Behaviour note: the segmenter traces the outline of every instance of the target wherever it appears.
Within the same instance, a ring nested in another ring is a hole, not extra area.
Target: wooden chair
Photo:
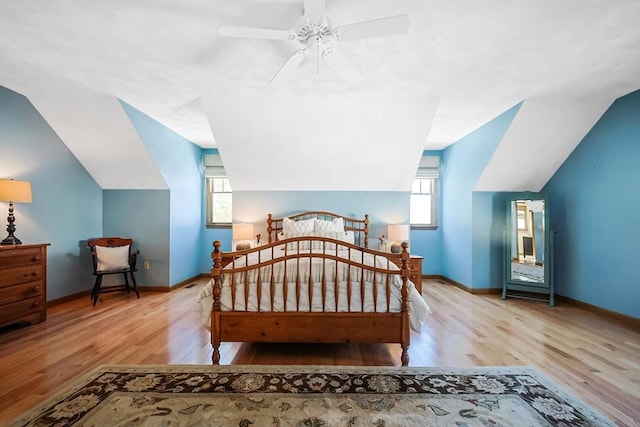
[[[89,240],[88,243],[91,253],[93,265],[93,273],[96,277],[95,283],[91,294],[91,298],[95,307],[100,292],[108,292],[126,290],[128,294],[132,288],[138,299],[139,297],[135,276],[137,257],[140,252],[139,250],[132,251],[133,240],[129,238],[111,237],[103,237]],[[110,275],[113,274],[122,274],[125,281],[125,285],[109,286],[101,290],[102,279],[104,275]],[[129,282],[128,275],[130,274],[132,285]]]

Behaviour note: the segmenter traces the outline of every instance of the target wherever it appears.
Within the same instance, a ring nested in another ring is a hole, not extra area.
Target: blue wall
[[[169,226],[168,233],[168,245],[161,245],[169,248],[169,274],[165,281],[157,284],[173,286],[201,273],[200,251],[204,218],[202,214],[202,200],[204,175],[202,161],[202,149],[134,108],[122,102],[124,108],[162,175],[170,188],[169,212],[164,209],[157,212],[151,210],[146,198],[138,199],[140,193],[135,192],[122,194],[123,199],[131,195],[130,204],[137,205],[141,211],[153,215],[167,216]],[[168,230],[164,228],[156,230],[161,236]],[[163,268],[163,261],[159,260],[159,267]],[[156,268],[152,263],[151,268]]]
[[[470,288],[500,287],[502,259],[497,250],[502,243],[501,230],[505,220],[499,221],[505,215],[497,213],[503,196],[497,193],[478,193],[473,190],[484,169],[520,107],[518,104],[454,144],[443,150],[443,161],[441,166],[442,214],[440,223],[442,228],[441,244],[442,258],[441,262],[442,270],[441,274]]]
[[[138,260],[136,278],[139,285],[167,286],[169,279],[169,262],[170,258],[169,241],[170,219],[169,211],[170,197],[170,190],[103,190],[103,232],[105,236],[131,237],[134,241],[134,249],[141,250]],[[123,282],[121,276],[105,276],[105,280]],[[143,265],[144,261],[150,261],[150,270],[144,270]]]
[[[0,177],[31,180],[34,200],[32,204],[16,204],[17,236],[25,242],[49,242],[48,300],[90,290],[93,282],[86,243],[88,238],[105,234],[131,235],[139,242],[143,260],[150,260],[152,268],[139,274],[142,284],[170,286],[210,270],[211,241],[222,240],[227,251],[231,246],[230,228],[205,228],[202,150],[131,107],[123,105],[171,190],[102,190],[25,97],[0,86]],[[636,248],[640,237],[640,92],[635,92],[616,101],[542,190],[549,194],[551,221],[555,234],[556,289],[559,294],[631,316],[640,317],[640,251]],[[501,286],[502,246],[506,193],[473,192],[475,184],[516,113],[517,105],[442,152],[440,213],[438,230],[411,230],[411,252],[425,256],[424,274],[441,274],[474,289]],[[282,215],[310,209],[332,211],[354,216],[372,215],[372,244],[380,234],[387,234],[384,223],[409,223],[409,192],[236,192],[234,198],[234,219],[264,225],[266,212]]]
[[[615,101],[543,189],[549,196],[551,225],[555,232],[555,281],[558,294],[634,317],[640,318],[640,156],[640,91],[636,91]]]
[[[233,221],[255,223],[257,232],[262,229],[266,233],[266,214],[271,213],[277,217],[284,216],[310,210],[335,212],[345,216],[363,218],[365,214],[369,214],[370,224],[370,248],[376,248],[377,238],[382,235],[388,235],[386,225],[390,223],[409,224],[409,192],[396,192],[330,191],[276,191],[272,192],[264,191],[244,191],[234,192],[233,205]]]
[[[86,244],[88,238],[102,235],[102,190],[33,106],[24,96],[0,86],[0,177],[31,181],[33,204],[15,204],[16,226],[16,236],[26,243],[51,243],[48,249],[47,298],[49,300],[92,289],[94,279],[92,275],[91,260]],[[6,217],[8,204],[0,201],[0,211],[2,238],[6,236]]]
[[[472,224],[472,235],[471,239],[472,245],[472,280],[469,287],[476,289],[501,288],[503,279],[504,229],[506,222],[506,193],[484,192],[474,192],[472,196],[473,215]]]
[[[364,218],[365,213],[370,215],[370,248],[377,248],[378,236],[387,235],[386,223],[409,223],[409,192],[369,192],[347,191],[343,192],[311,191],[233,191],[233,222],[254,223],[256,232],[266,236],[266,218],[268,213],[272,213],[276,218],[309,210],[334,212],[356,218]],[[211,267],[210,253],[212,249],[212,242],[219,239],[222,243],[222,249],[226,251],[232,250],[232,236],[230,228],[211,228],[205,229],[202,250],[204,256],[201,261],[202,272],[208,272]],[[414,252],[413,241],[411,251]],[[415,236],[412,232],[410,239]]]
[[[423,275],[440,275],[442,270],[442,253],[441,248],[442,242],[441,238],[442,234],[442,227],[440,226],[442,218],[442,201],[438,195],[438,211],[437,215],[438,221],[438,227],[434,229],[420,229],[412,228],[410,231],[410,241],[411,243],[410,252],[424,257],[422,268]],[[439,156],[442,164],[442,151],[425,150],[422,156]],[[438,183],[439,187],[438,191],[439,195],[442,194],[442,179],[438,179]]]

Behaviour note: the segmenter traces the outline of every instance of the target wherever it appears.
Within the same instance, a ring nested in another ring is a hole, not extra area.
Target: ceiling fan
[[[311,52],[315,50],[316,62],[316,73],[319,73],[321,57],[333,69],[338,73],[344,75],[349,74],[353,76],[356,72],[350,65],[346,57],[333,47],[334,41],[341,41],[406,33],[409,28],[410,23],[407,15],[399,15],[358,22],[334,27],[325,14],[325,0],[304,0],[304,13],[296,22],[291,30],[283,30],[251,27],[233,26],[222,26],[217,30],[220,36],[264,39],[287,40],[297,41],[301,45],[300,49],[293,53],[271,80],[268,85],[279,84],[291,75]]]

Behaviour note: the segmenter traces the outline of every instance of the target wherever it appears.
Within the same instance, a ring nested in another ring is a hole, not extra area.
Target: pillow
[[[320,220],[316,219],[314,227],[314,232],[345,232],[344,225],[344,221],[342,217],[336,218],[330,221],[324,220]]]
[[[355,235],[354,231],[350,230],[345,232],[345,235],[342,240],[347,243],[354,244],[355,244]]]
[[[129,268],[129,245],[124,246],[114,247],[108,247],[96,246],[97,272],[125,270]]]
[[[346,232],[344,231],[337,232],[335,231],[331,231],[319,232],[314,232],[314,236],[329,238],[342,241],[348,243],[353,243],[354,239],[354,235],[353,231]],[[325,243],[324,245],[325,249],[330,250],[335,250],[335,244],[331,243]],[[323,242],[314,242],[314,249],[322,249]]]
[[[287,243],[286,248],[288,250],[310,250],[311,241],[307,240],[308,241],[291,242]],[[283,238],[285,239],[304,236],[308,236],[314,234],[311,232],[299,232],[297,233],[294,232],[290,233],[283,233]]]
[[[346,242],[347,243],[354,243],[354,235],[353,231],[346,232],[342,231],[340,232],[322,232],[281,234],[280,240],[290,238],[305,236],[312,236],[329,238]],[[316,250],[323,250],[323,246],[325,250],[335,250],[335,243],[328,243],[320,241],[310,240],[312,241],[307,241],[291,242],[287,243],[286,248],[288,250],[307,250],[311,249]]]
[[[283,232],[285,236],[294,233],[306,233],[307,236],[312,233],[314,229],[315,222],[315,218],[304,220],[293,221],[286,216],[283,220]]]

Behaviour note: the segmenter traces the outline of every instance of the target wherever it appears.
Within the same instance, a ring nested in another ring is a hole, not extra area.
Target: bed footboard
[[[399,343],[402,349],[401,364],[407,366],[409,361],[408,355],[410,328],[408,309],[409,289],[408,245],[404,242],[401,266],[397,267],[397,253],[395,262],[384,253],[362,248],[332,239],[316,237],[299,237],[243,251],[222,253],[219,240],[213,243],[212,260],[213,302],[211,316],[211,343],[213,348],[212,363],[220,364],[220,342]]]

